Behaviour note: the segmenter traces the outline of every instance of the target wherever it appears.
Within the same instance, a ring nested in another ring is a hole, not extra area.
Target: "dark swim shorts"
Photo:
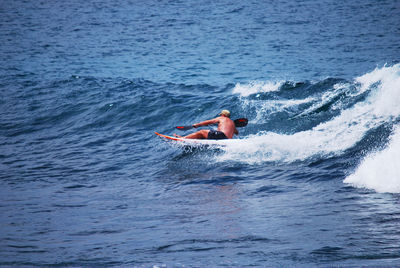
[[[216,140],[223,139],[227,139],[226,135],[222,132],[220,131],[210,130],[208,134],[207,140],[208,139]]]

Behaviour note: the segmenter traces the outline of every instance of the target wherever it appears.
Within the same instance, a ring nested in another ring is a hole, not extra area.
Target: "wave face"
[[[33,264],[49,264],[48,259],[65,251],[65,247],[53,241],[65,241],[94,258],[90,263],[98,265],[125,265],[125,254],[119,255],[120,260],[99,261],[92,253],[106,254],[96,242],[106,236],[114,242],[102,241],[105,245],[122,250],[126,247],[126,236],[133,239],[131,246],[141,260],[146,261],[150,251],[156,260],[144,263],[175,265],[174,257],[183,258],[185,263],[202,267],[203,260],[191,260],[194,253],[218,250],[223,255],[261,266],[272,261],[268,256],[255,262],[246,257],[257,247],[277,257],[271,263],[282,263],[282,255],[286,250],[275,249],[276,244],[286,243],[291,250],[302,248],[305,240],[309,248],[297,253],[309,263],[316,256],[326,256],[338,264],[366,264],[358,259],[370,258],[370,253],[359,253],[360,245],[371,243],[367,250],[384,252],[377,259],[386,258],[386,247],[393,247],[392,233],[376,231],[375,237],[365,238],[364,233],[371,230],[369,214],[397,229],[397,206],[387,207],[388,200],[379,205],[363,198],[382,192],[398,194],[400,190],[398,166],[400,137],[400,94],[399,90],[400,64],[378,68],[354,79],[329,78],[318,81],[293,81],[269,80],[224,85],[159,83],[141,79],[107,78],[72,76],[68,78],[42,81],[34,74],[2,77],[2,83],[8,90],[1,91],[1,173],[4,231],[2,235],[6,250],[1,256],[5,264],[13,263],[9,253],[17,254],[21,248],[28,248],[19,264],[26,264],[25,259],[37,258]],[[176,132],[175,125],[187,125],[216,116],[222,108],[230,109],[233,118],[248,117],[249,125],[240,129],[236,139],[224,141],[224,146],[190,149],[172,146],[154,135],[154,131],[166,134]],[[88,264],[68,254],[61,262],[81,266]],[[295,257],[284,261],[285,266],[296,266],[299,258]],[[221,259],[210,258],[208,263],[212,266]],[[375,246],[375,239],[388,242]],[[305,237],[322,237],[317,242]],[[344,236],[338,242],[329,239]],[[282,233],[281,225],[288,225]],[[14,210],[23,211],[15,216]],[[45,226],[38,231],[36,226]]]

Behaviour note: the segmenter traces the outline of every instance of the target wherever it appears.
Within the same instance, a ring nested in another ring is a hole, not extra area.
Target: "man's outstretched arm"
[[[219,122],[220,121],[216,118],[214,119],[208,120],[195,124],[193,124],[193,127],[197,128],[197,127],[209,125],[214,124],[218,124]]]

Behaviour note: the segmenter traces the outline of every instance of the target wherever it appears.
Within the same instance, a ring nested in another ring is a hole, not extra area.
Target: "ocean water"
[[[138,1],[31,1],[0,1],[0,266],[11,267],[54,266],[67,267],[400,267],[400,4],[397,0],[367,1]],[[174,126],[196,123],[216,116],[221,109],[230,109],[233,118],[247,117],[249,125],[239,129],[239,135],[220,146],[188,148],[160,139],[153,132],[168,134],[178,133]]]

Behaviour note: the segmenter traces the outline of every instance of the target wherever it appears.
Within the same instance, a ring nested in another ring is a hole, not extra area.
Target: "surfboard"
[[[210,145],[221,146],[226,146],[226,142],[229,140],[217,140],[197,139],[188,139],[170,136],[162,134],[155,132],[156,135],[160,137],[164,140],[167,141],[171,141],[179,145],[197,146],[197,147]]]

